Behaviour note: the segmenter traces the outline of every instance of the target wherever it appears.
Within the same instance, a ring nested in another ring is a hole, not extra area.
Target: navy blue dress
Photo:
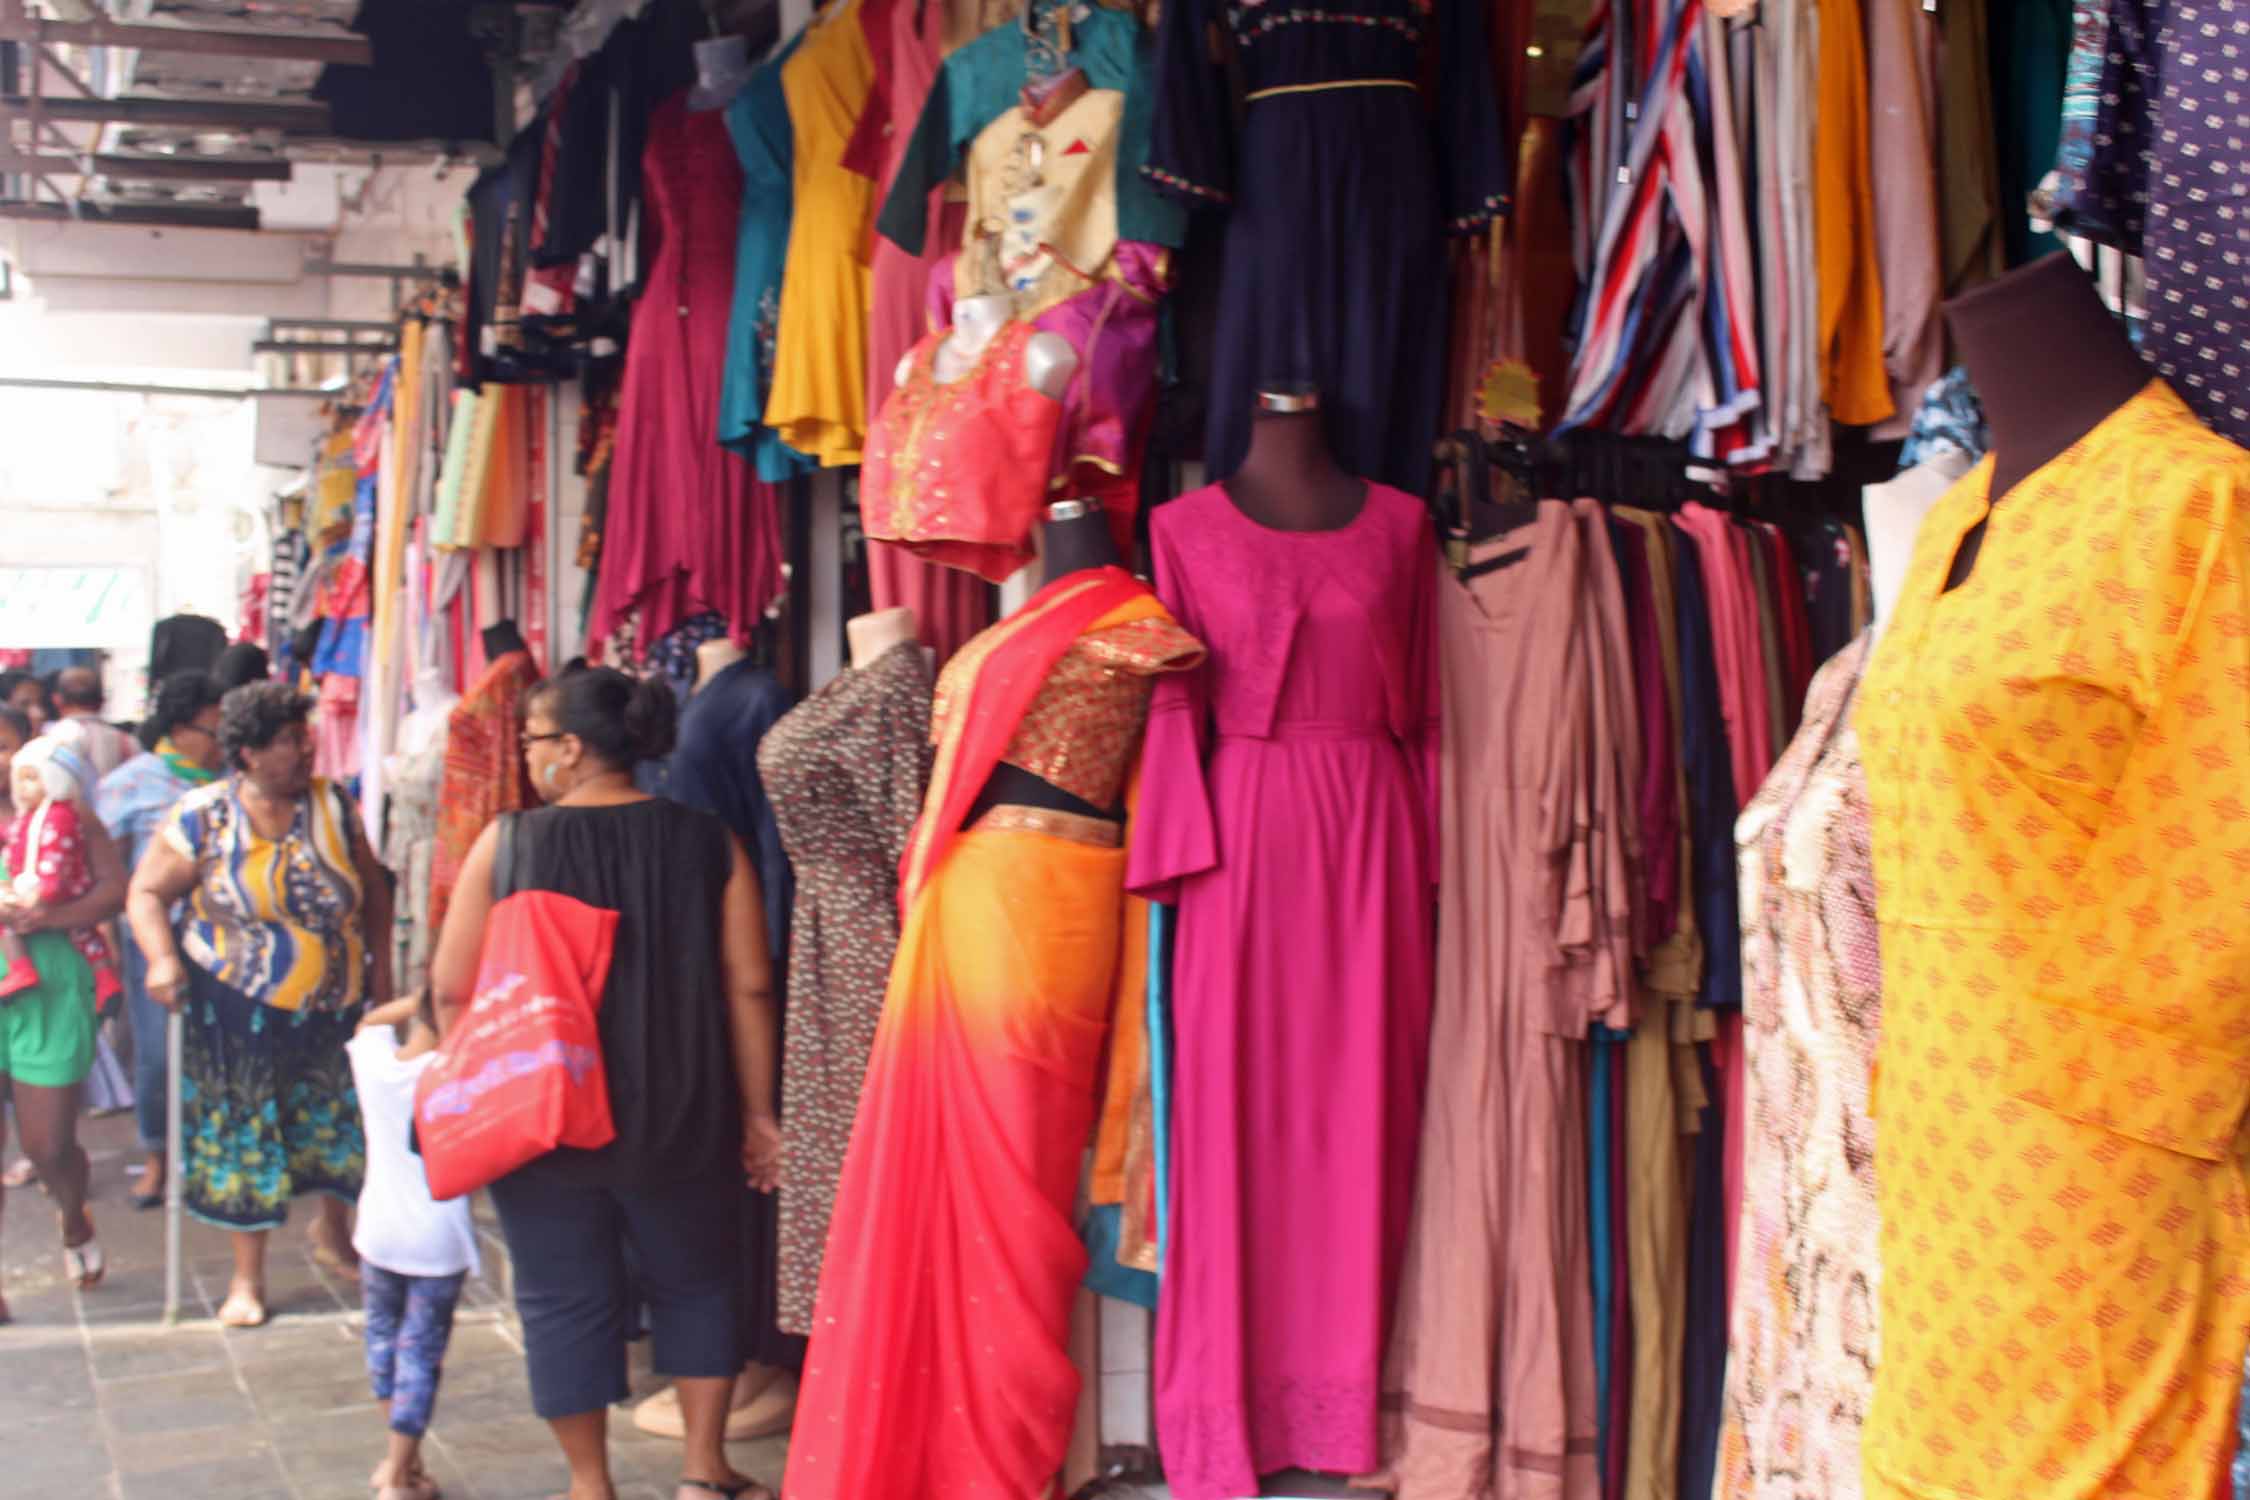
[[[1332,450],[1346,470],[1426,497],[1445,384],[1447,271],[1444,233],[1472,233],[1509,209],[1513,175],[1481,9],[1471,0],[1175,0],[1165,6],[1158,42],[1158,91],[1151,153],[1143,170],[1161,191],[1229,215],[1204,457],[1213,480],[1234,473],[1246,454],[1256,392],[1265,385],[1308,382],[1320,388]],[[1212,59],[1206,36],[1223,22],[1247,93],[1239,139],[1227,71]],[[1426,46],[1437,45],[1435,100],[1422,97]]]

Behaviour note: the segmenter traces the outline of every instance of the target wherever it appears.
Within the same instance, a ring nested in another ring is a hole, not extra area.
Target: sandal
[[[745,1496],[756,1496],[760,1500],[776,1500],[772,1490],[758,1481],[746,1479],[738,1485],[729,1485],[715,1481],[692,1478],[683,1476],[678,1482],[678,1487],[694,1489],[729,1500],[738,1500]]]
[[[90,1234],[86,1240],[75,1246],[65,1245],[63,1252],[66,1279],[72,1282],[79,1291],[91,1291],[100,1285],[106,1273],[106,1257],[97,1239]]]
[[[233,1287],[216,1315],[216,1320],[222,1328],[241,1329],[255,1329],[265,1325],[270,1317],[260,1295],[249,1293]]]
[[[0,1177],[0,1187],[16,1189],[28,1188],[38,1181],[37,1169],[28,1157],[19,1157]]]

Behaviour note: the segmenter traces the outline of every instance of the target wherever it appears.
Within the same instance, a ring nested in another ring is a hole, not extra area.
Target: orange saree
[[[970,686],[960,707],[941,727],[930,791],[902,871],[903,927],[836,1204],[783,1491],[786,1500],[919,1500],[952,1495],[1024,1500],[1051,1495],[1064,1458],[1080,1383],[1067,1349],[1071,1303],[1087,1262],[1072,1216],[1097,1107],[1099,1075],[1120,953],[1125,852],[1105,824],[1007,807],[960,827],[1044,681],[1081,634],[1165,615],[1150,590],[1120,571],[1107,569],[1058,579],[1015,616],[968,643],[951,670]]]

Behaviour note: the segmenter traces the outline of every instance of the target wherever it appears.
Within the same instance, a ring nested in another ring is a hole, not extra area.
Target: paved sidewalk
[[[125,1201],[125,1165],[138,1157],[129,1117],[85,1122],[82,1134],[94,1164],[94,1214],[110,1267],[104,1285],[82,1296],[64,1283],[53,1213],[38,1191],[9,1192],[0,1226],[0,1280],[16,1322],[0,1330],[0,1500],[367,1500],[367,1475],[382,1452],[383,1430],[363,1373],[357,1285],[322,1272],[307,1252],[302,1211],[270,1247],[268,1327],[246,1331],[221,1330],[211,1316],[226,1287],[231,1263],[224,1235],[189,1222],[181,1322],[163,1326],[163,1214],[134,1212]],[[426,1454],[432,1472],[452,1500],[541,1500],[562,1490],[566,1473],[544,1426],[531,1416],[520,1344],[494,1280],[471,1282],[457,1323]],[[620,1500],[672,1500],[678,1446],[640,1436],[621,1410],[613,1415],[612,1438]],[[733,1449],[736,1467],[770,1484],[779,1480],[786,1445],[774,1440]],[[488,1278],[505,1262],[487,1244]],[[655,1389],[639,1359],[637,1389]]]

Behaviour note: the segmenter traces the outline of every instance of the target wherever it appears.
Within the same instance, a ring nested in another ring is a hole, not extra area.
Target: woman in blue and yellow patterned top
[[[263,1323],[266,1233],[285,1221],[289,1199],[306,1192],[323,1195],[313,1237],[316,1255],[339,1267],[350,1258],[345,1208],[360,1192],[365,1146],[344,1048],[364,1007],[391,999],[390,945],[368,935],[388,933],[390,891],[347,791],[312,774],[311,700],[277,683],[252,683],[226,694],[218,733],[230,775],[179,801],[134,875],[128,907],[136,940],[148,962],[146,990],[161,1005],[184,1009],[184,1190],[188,1209],[199,1219],[235,1231],[235,1269],[221,1324],[246,1328]],[[168,913],[183,899],[186,911],[176,934]]]

